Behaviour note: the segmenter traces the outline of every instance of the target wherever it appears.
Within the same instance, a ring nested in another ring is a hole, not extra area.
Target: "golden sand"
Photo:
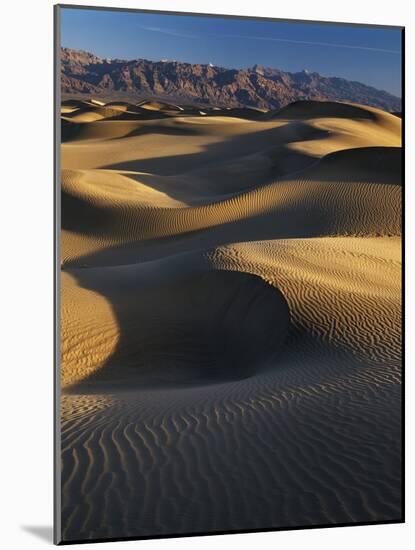
[[[130,536],[393,519],[400,516],[400,488],[401,248],[401,119],[377,109],[341,103],[297,102],[275,114],[246,110],[195,109],[157,102],[99,104],[73,100],[62,106],[62,388],[64,529],[67,539],[86,537]],[[71,507],[71,497],[81,503],[76,512]]]

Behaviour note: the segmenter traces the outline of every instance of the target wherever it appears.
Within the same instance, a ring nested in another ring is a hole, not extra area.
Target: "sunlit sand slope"
[[[400,401],[401,349],[401,119],[373,108],[338,103],[296,102],[277,113],[204,109],[158,102],[100,104],[70,100],[63,105],[61,282],[62,288],[62,499],[64,540],[314,525],[399,519],[401,515]]]

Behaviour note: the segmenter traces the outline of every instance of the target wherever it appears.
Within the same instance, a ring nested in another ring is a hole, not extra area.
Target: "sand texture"
[[[64,541],[125,536],[145,536],[394,520],[401,519],[401,206],[402,192],[401,119],[378,109],[350,104],[306,101],[294,103],[275,113],[249,109],[203,109],[154,101],[138,103],[68,100],[62,104],[62,136],[61,329],[62,533]]]

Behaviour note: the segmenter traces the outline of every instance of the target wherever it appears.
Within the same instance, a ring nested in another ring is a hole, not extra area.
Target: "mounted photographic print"
[[[402,457],[402,220],[403,28],[396,27],[265,19],[245,17],[158,12],[64,5],[55,7],[55,212],[56,216],[55,543],[68,543],[403,522]]]

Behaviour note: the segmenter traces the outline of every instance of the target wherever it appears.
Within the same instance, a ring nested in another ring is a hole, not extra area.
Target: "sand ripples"
[[[277,113],[212,112],[202,116],[188,108],[152,102],[145,105],[71,103],[63,108],[66,141],[62,147],[62,261],[62,510],[63,540],[265,528],[399,519],[401,514],[400,384],[401,364],[401,190],[400,119],[378,110],[354,105],[297,103]]]

